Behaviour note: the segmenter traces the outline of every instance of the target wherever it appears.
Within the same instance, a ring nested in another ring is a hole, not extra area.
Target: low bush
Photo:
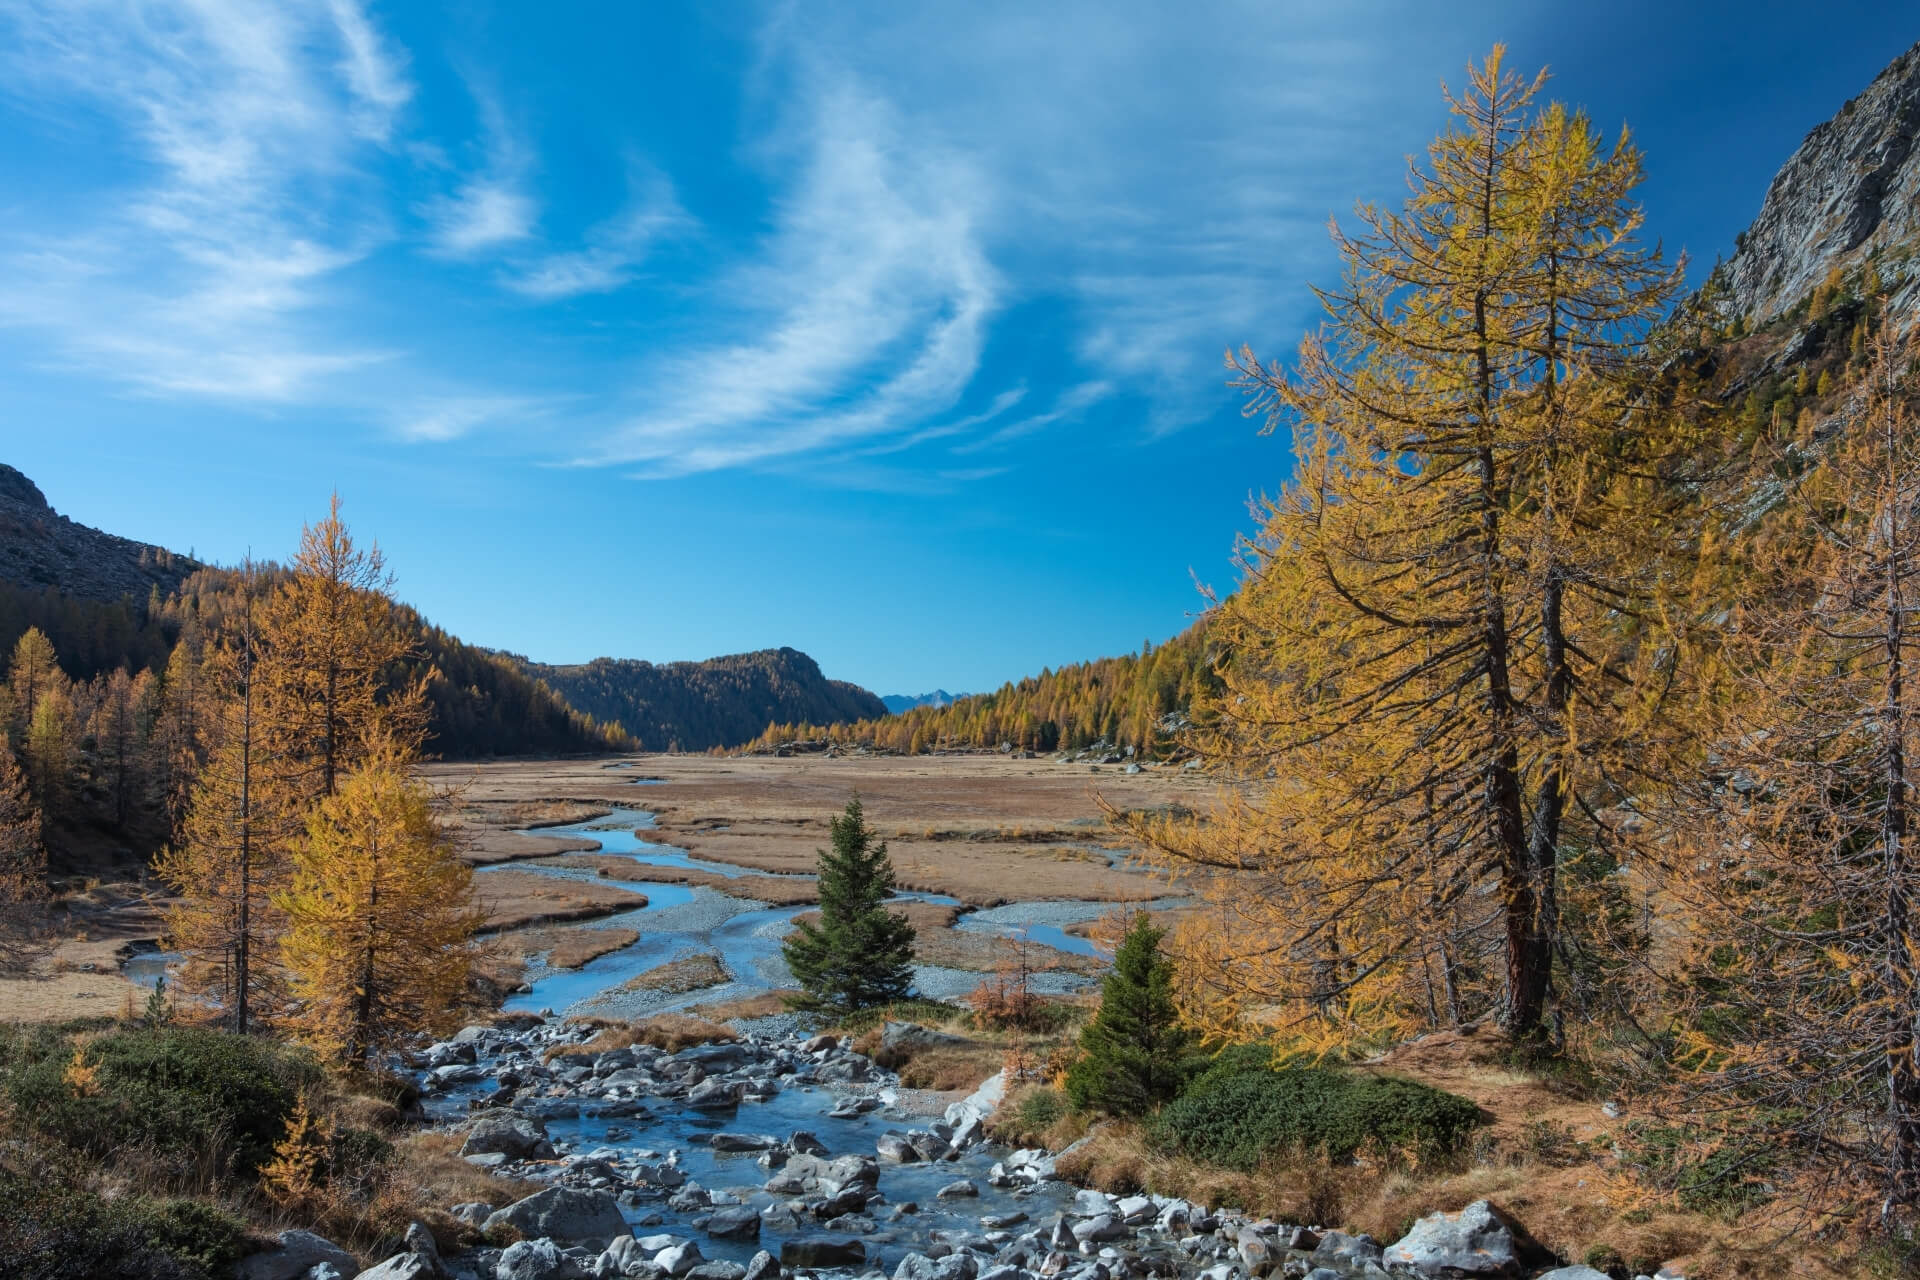
[[[65,1182],[52,1166],[20,1167],[0,1162],[0,1258],[7,1259],[9,1280],[208,1280],[229,1275],[232,1264],[246,1252],[246,1225],[233,1215],[203,1201],[122,1196],[111,1200]]]
[[[1404,1156],[1431,1159],[1456,1153],[1480,1121],[1479,1109],[1468,1100],[1408,1080],[1313,1066],[1271,1066],[1263,1051],[1238,1048],[1223,1056],[1159,1113],[1150,1130],[1153,1145],[1166,1152],[1248,1172],[1273,1155],[1289,1151],[1343,1162],[1364,1149],[1385,1158]]]
[[[55,1029],[0,1031],[0,1087],[21,1121],[43,1137],[98,1157],[130,1148],[144,1149],[204,1178],[251,1177],[273,1153],[300,1090],[318,1082],[321,1069],[307,1053],[268,1041],[204,1029],[168,1027],[122,1030],[84,1039]]]

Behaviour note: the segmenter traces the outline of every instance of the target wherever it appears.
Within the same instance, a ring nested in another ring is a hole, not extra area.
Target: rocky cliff
[[[1920,43],[1893,61],[1865,90],[1811,132],[1771,182],[1758,217],[1739,240],[1736,254],[1723,266],[1731,307],[1751,322],[1764,323],[1801,300],[1836,267],[1845,271],[1873,260],[1894,310],[1912,315],[1920,299],[1920,160],[1915,154],[1916,134],[1920,134]]]
[[[156,586],[164,596],[175,592],[189,575],[202,567],[198,562],[159,547],[119,537],[77,523],[55,512],[32,480],[12,466],[0,464],[0,580],[32,591],[52,587],[80,599],[113,602],[127,597],[142,605]]]

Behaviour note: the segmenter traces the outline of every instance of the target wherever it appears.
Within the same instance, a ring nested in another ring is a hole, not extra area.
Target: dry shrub
[[[931,1049],[909,1060],[899,1068],[901,1083],[910,1088],[940,1091],[973,1090],[1000,1068],[1002,1052],[989,1045],[965,1045]]]
[[[774,990],[755,995],[731,1000],[692,1006],[687,1012],[714,1022],[728,1022],[774,1016],[787,1012],[786,997]]]
[[[1096,1127],[1071,1149],[1057,1157],[1056,1168],[1060,1177],[1071,1182],[1116,1194],[1134,1194],[1148,1189],[1150,1157],[1138,1128],[1132,1124],[1110,1123]]]

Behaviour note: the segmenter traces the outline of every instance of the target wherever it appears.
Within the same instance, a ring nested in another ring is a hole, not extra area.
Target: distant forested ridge
[[[1004,744],[1035,751],[1077,750],[1101,743],[1155,755],[1167,747],[1197,694],[1217,687],[1203,620],[1159,647],[1145,643],[1139,652],[1065,666],[1007,684],[995,692],[966,696],[946,705],[923,705],[895,715],[830,725],[817,720],[782,721],[767,727],[753,745],[767,747],[807,740],[867,745],[907,753],[954,748],[994,748]]]
[[[160,548],[100,532],[56,514],[28,477],[0,463],[0,653],[8,650],[32,626],[50,638],[66,676],[84,682],[117,670],[163,674],[173,648],[190,629],[215,629],[237,600],[236,575]],[[457,760],[505,755],[591,753],[626,749],[632,744],[619,729],[579,714],[509,657],[464,643],[403,605],[396,606],[397,620],[415,643],[406,674],[426,676],[431,716],[428,752]]]
[[[884,718],[887,709],[877,696],[851,683],[825,678],[814,659],[796,649],[783,647],[692,662],[652,663],[640,660],[600,658],[584,664],[558,666],[522,661],[526,671],[561,694],[574,707],[602,722],[616,722],[646,750],[701,750],[736,747],[753,741],[770,723],[797,722],[835,724]]]

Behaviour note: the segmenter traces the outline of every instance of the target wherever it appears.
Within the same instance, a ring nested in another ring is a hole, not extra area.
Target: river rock
[[[502,1226],[511,1227],[528,1239],[547,1237],[565,1244],[588,1244],[597,1249],[604,1249],[615,1237],[631,1233],[613,1196],[605,1191],[585,1191],[564,1187],[550,1187],[492,1214],[486,1221],[483,1229],[490,1231]]]
[[[541,1118],[510,1109],[486,1111],[474,1122],[460,1151],[461,1156],[498,1155],[509,1160],[554,1158],[555,1151],[548,1138],[545,1122]]]
[[[980,1194],[978,1186],[971,1181],[962,1179],[948,1184],[940,1188],[936,1194],[937,1198],[947,1199],[958,1198],[977,1198]]]
[[[688,1106],[700,1110],[724,1110],[736,1107],[744,1090],[743,1084],[715,1079],[707,1079],[692,1088],[686,1096],[685,1101]]]
[[[1113,1202],[1107,1195],[1097,1190],[1083,1189],[1077,1192],[1068,1211],[1078,1217],[1091,1218],[1111,1214],[1114,1210]]]
[[[1384,1250],[1367,1234],[1351,1235],[1337,1230],[1324,1232],[1310,1259],[1315,1263],[1323,1265],[1343,1265],[1350,1268],[1364,1262],[1378,1262]]]
[[[872,1159],[862,1156],[850,1155],[837,1158],[826,1165],[819,1178],[823,1188],[836,1189],[854,1186],[877,1187],[879,1180],[878,1164]]]
[[[1104,1213],[1076,1224],[1072,1228],[1072,1233],[1076,1240],[1083,1243],[1101,1243],[1128,1238],[1131,1234],[1130,1230],[1111,1214]]]
[[[717,1132],[710,1137],[709,1144],[715,1152],[755,1152],[771,1150],[781,1146],[779,1140],[771,1135],[764,1135]]]
[[[1517,1276],[1524,1267],[1513,1221],[1486,1200],[1477,1200],[1456,1213],[1438,1212],[1419,1219],[1405,1236],[1383,1251],[1382,1262],[1407,1266],[1427,1275]]]
[[[663,1249],[653,1257],[654,1265],[672,1276],[684,1276],[705,1260],[697,1243],[689,1241],[683,1244],[676,1244]]]
[[[235,1268],[236,1280],[297,1280],[314,1267],[323,1263],[331,1265],[343,1276],[355,1276],[360,1268],[351,1254],[323,1237],[305,1230],[291,1229],[279,1233],[276,1248],[244,1258]]]
[[[876,1141],[876,1150],[879,1158],[888,1162],[905,1164],[920,1162],[923,1157],[906,1135],[888,1132],[881,1135]]]
[[[787,1150],[794,1154],[803,1154],[821,1157],[829,1155],[828,1149],[815,1134],[806,1130],[795,1130],[790,1136],[786,1144]]]
[[[746,1267],[742,1280],[779,1280],[781,1272],[780,1265],[770,1252],[763,1249],[755,1254]]]
[[[1586,1265],[1574,1265],[1557,1268],[1541,1274],[1535,1280],[1611,1280],[1604,1273]]]
[[[395,1255],[374,1267],[358,1272],[353,1280],[434,1280],[442,1274],[435,1259],[430,1259],[418,1253],[410,1251]]]
[[[560,1280],[572,1269],[552,1239],[519,1240],[502,1252],[495,1266],[494,1274],[495,1280]]]
[[[711,1260],[693,1267],[686,1275],[686,1280],[742,1280],[747,1269],[740,1264],[725,1260]]]
[[[864,1265],[867,1255],[865,1244],[861,1241],[820,1237],[802,1237],[782,1241],[780,1260],[782,1267],[818,1269],[841,1267],[856,1267]]]
[[[704,1228],[709,1235],[725,1239],[757,1239],[760,1231],[761,1220],[756,1210],[748,1206],[739,1206],[719,1209],[708,1218]]]

